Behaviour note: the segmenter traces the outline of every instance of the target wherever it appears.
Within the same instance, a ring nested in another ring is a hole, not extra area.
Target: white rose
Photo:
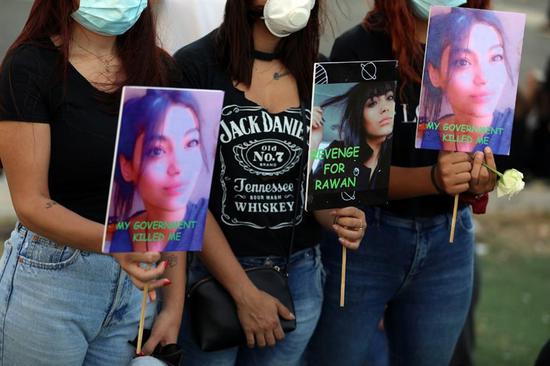
[[[508,195],[509,200],[514,194],[516,194],[524,188],[525,184],[523,180],[523,174],[519,171],[515,169],[510,169],[505,171],[498,181],[497,190],[497,197],[500,197]]]

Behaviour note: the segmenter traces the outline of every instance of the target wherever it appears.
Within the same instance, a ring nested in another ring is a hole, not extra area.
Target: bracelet
[[[446,194],[446,192],[438,186],[435,176],[435,170],[437,166],[437,164],[433,164],[431,168],[431,174],[430,172],[431,180],[431,181],[433,185],[436,189],[439,194]]]

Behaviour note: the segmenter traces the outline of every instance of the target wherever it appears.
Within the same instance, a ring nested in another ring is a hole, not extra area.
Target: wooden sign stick
[[[138,337],[136,350],[136,354],[141,354],[142,352],[143,333],[144,327],[145,316],[145,312],[147,305],[147,301],[149,290],[149,285],[150,284],[146,283],[143,290],[143,294],[141,308],[140,318],[138,332]]]
[[[141,355],[142,351],[143,336],[145,316],[145,312],[147,307],[147,300],[149,296],[149,282],[146,282],[143,289],[143,294],[141,306],[140,318],[138,330],[138,338],[136,348],[136,354]],[[149,265],[146,266],[149,268]]]
[[[342,245],[342,262],[341,279],[340,300],[340,307],[344,307],[345,299],[345,291],[346,273],[347,253],[346,247]]]
[[[454,241],[455,232],[456,224],[457,214],[459,199],[459,194],[454,195],[454,203],[452,219],[451,224],[450,234],[449,243],[453,243]]]

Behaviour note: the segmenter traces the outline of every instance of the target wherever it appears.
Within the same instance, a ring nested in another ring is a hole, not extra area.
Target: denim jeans
[[[373,335],[383,314],[390,352],[390,365],[423,366],[448,366],[455,344],[463,327],[470,303],[472,288],[474,249],[474,229],[471,211],[469,207],[459,209],[454,244],[449,244],[451,214],[422,218],[405,219],[386,213],[377,208],[367,208],[368,229],[360,247],[355,253],[348,251],[345,302],[345,308],[339,308],[341,259],[340,248],[334,236],[329,234],[322,244],[322,256],[327,274],[322,315],[308,350],[308,364],[314,366],[330,365],[363,366],[366,362],[369,350]]]
[[[320,315],[323,296],[322,286],[323,274],[319,248],[315,247],[294,253],[291,257],[288,270],[289,274],[289,287],[294,303],[297,326],[294,331],[287,333],[284,340],[271,347],[249,349],[245,347],[237,347],[214,352],[202,352],[191,337],[190,316],[188,308],[184,313],[179,342],[184,347],[184,356],[182,360],[182,365],[189,366],[228,366],[237,365],[250,366],[254,365],[263,366],[292,366],[301,364],[304,351],[314,330]],[[280,266],[284,265],[285,258],[277,257],[242,257],[238,260],[244,268],[259,266],[269,263]],[[197,260],[190,265],[189,282],[191,284],[208,274],[206,268]]]
[[[78,250],[68,246],[61,246],[30,231],[19,224],[5,243],[0,263],[0,365],[6,366],[75,365],[128,365],[136,349],[127,342],[136,338],[138,327],[142,294],[132,283],[126,274],[112,257]],[[146,325],[151,325],[155,311],[155,304],[150,304],[147,308]]]

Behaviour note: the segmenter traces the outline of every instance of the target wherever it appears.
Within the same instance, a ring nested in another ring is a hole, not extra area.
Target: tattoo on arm
[[[176,266],[177,262],[177,256],[172,254],[168,255],[167,254],[165,261],[166,259],[168,267],[172,268]]]
[[[47,202],[46,204],[46,208],[48,209],[54,206],[55,205],[57,205],[57,202],[56,202],[52,200],[52,201]]]

